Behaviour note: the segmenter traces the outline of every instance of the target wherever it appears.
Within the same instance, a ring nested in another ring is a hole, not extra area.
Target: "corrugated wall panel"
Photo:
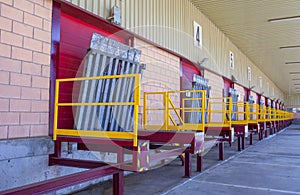
[[[298,94],[288,95],[288,93],[285,97],[285,105],[288,106],[299,106],[300,104],[300,95]]]
[[[122,2],[124,1],[116,0],[77,0],[66,0],[78,6],[91,12],[104,18],[106,18],[110,16],[111,8],[115,5],[120,6],[118,7],[122,8]]]
[[[266,75],[259,70],[253,62],[249,59],[204,15],[188,0],[176,0],[176,4],[173,0],[103,0],[91,0],[87,1],[83,0],[67,0],[102,17],[107,18],[110,14],[110,10],[113,5],[120,5],[122,16],[122,26],[154,42],[178,53],[195,62],[201,61],[205,56],[210,60],[203,66],[229,78],[233,75],[238,79],[238,83],[244,86],[255,85],[256,87],[254,90],[272,98],[272,88],[274,87],[276,98],[284,99],[283,94],[273,82],[268,79]],[[202,25],[203,37],[203,46],[202,50],[194,46],[193,41],[193,20]],[[229,67],[229,51],[234,52],[235,62],[235,67],[233,71]],[[252,68],[252,80],[250,84],[247,79],[247,73],[249,64]],[[259,89],[259,77],[263,77],[263,87]],[[269,83],[271,95],[268,93],[267,86],[267,82]]]

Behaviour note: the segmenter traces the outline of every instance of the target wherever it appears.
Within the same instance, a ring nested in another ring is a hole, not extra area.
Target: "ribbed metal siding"
[[[285,98],[285,105],[290,106],[299,106],[300,104],[300,96],[299,94],[295,94],[293,95],[286,95]]]
[[[259,70],[223,33],[188,0],[173,0],[84,0],[67,0],[106,19],[110,14],[110,10],[113,5],[117,5],[121,8],[122,18],[122,26],[150,40],[176,52],[195,62],[201,61],[205,56],[210,59],[204,66],[209,69],[217,72],[229,78],[233,75],[238,79],[238,83],[245,86],[256,85],[255,91],[260,92],[265,91],[264,95],[271,96],[272,94],[267,94],[267,81],[269,83],[271,93],[274,86],[277,95],[283,99],[283,93],[268,79],[266,75]],[[203,46],[202,50],[195,47],[193,41],[193,22],[194,20],[202,26],[203,34]],[[229,51],[234,52],[235,60],[235,70],[229,69]],[[248,66],[252,66],[252,78],[251,84],[247,79],[247,70]],[[263,77],[263,88],[259,89],[259,76]],[[258,69],[254,72],[253,69]]]
[[[112,7],[115,5],[119,6],[120,8],[122,5],[122,1],[118,0],[66,0],[76,5],[93,13],[102,17],[106,18],[110,16],[110,12]]]

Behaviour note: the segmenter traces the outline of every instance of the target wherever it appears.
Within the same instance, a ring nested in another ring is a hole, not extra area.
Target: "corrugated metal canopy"
[[[284,92],[289,94],[296,93],[300,94],[300,5],[300,0],[248,0],[250,1],[238,0],[234,1],[230,0],[189,0],[226,34],[239,49],[240,49]]]

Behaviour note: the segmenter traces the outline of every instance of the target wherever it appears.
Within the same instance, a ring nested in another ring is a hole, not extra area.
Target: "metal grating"
[[[133,74],[142,74],[142,72],[145,68],[145,64],[140,64],[141,51],[118,42],[98,34],[94,33],[91,40],[90,49],[84,60],[84,66],[83,77],[90,77],[116,75]],[[133,106],[129,105],[112,105],[110,106],[80,106],[76,108],[75,123],[75,129],[80,130],[125,131],[133,131],[133,120],[132,116],[133,110]],[[83,103],[100,102],[98,103],[117,102],[133,102],[134,78],[111,78],[113,79],[99,80],[86,80],[81,82],[78,102]]]

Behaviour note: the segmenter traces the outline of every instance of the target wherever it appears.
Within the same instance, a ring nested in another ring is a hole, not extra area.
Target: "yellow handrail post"
[[[232,97],[229,97],[229,106],[230,104],[229,108],[230,107],[228,111],[229,111],[229,117],[230,115],[229,120],[229,124],[231,128],[231,124],[232,118],[231,119],[232,112],[232,108],[233,102],[232,101]]]
[[[209,110],[209,124],[212,120],[212,116],[211,107],[212,106],[210,102],[208,102]]]
[[[57,139],[57,135],[58,121],[58,107],[59,91],[59,87],[60,83],[59,80],[56,80],[55,95],[55,100],[54,115],[53,135],[53,140],[56,140]]]
[[[181,113],[182,115],[182,119],[185,123],[185,100],[186,99],[182,98],[182,113]]]
[[[202,103],[201,107],[202,111],[201,114],[202,112],[202,124],[204,128],[205,122],[205,115],[206,105],[205,107],[206,103],[206,91],[204,91],[202,95]]]
[[[164,115],[164,130],[167,130],[169,125],[168,114],[169,116],[169,112],[168,97],[168,93],[166,92],[164,92],[164,97],[163,95],[164,101],[165,110]]]
[[[134,103],[135,101],[134,110],[134,123],[133,132],[134,136],[133,141],[133,145],[135,148],[138,144],[138,110],[140,103],[140,75],[135,75],[135,79],[134,96]]]
[[[147,105],[147,93],[144,93],[143,97],[144,95],[143,106],[143,127],[145,130],[145,128],[147,124],[147,109],[146,111]]]

